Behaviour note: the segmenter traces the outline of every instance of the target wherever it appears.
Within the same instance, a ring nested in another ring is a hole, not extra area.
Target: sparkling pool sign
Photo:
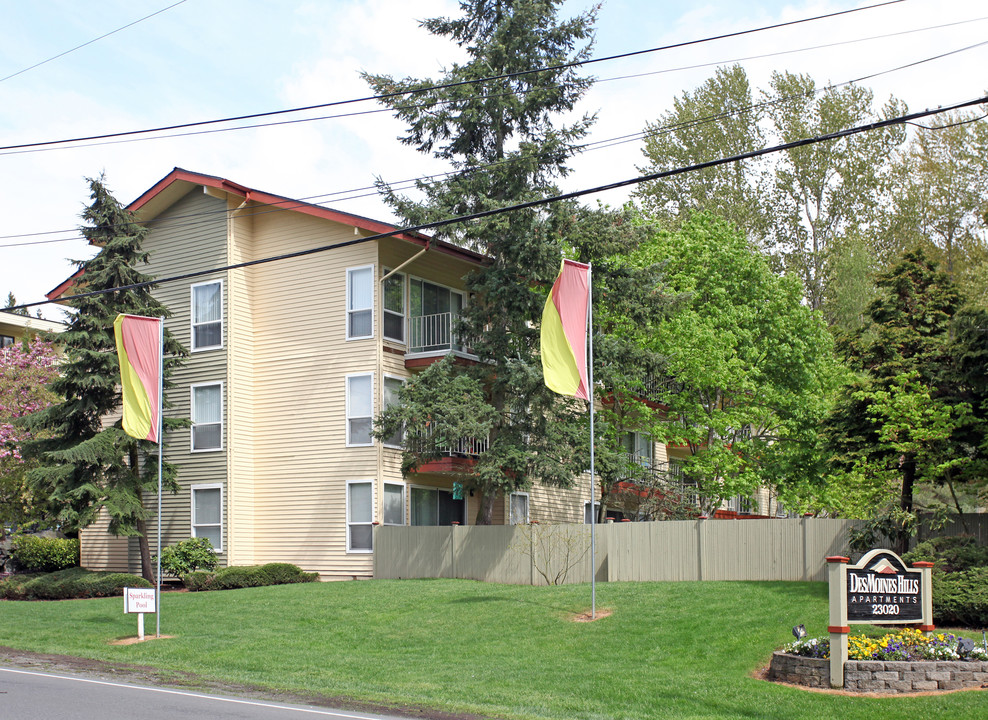
[[[125,613],[138,613],[140,614],[156,612],[156,594],[154,588],[124,588],[125,609]]]
[[[923,580],[922,571],[908,569],[897,555],[889,551],[877,550],[866,555],[859,564],[847,567],[847,622],[852,623],[915,623],[923,620],[922,588]]]

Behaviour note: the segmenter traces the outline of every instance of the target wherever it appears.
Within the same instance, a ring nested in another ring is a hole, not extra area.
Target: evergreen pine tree
[[[101,510],[107,511],[111,533],[139,538],[143,577],[154,581],[146,525],[151,512],[144,504],[144,492],[157,492],[157,444],[127,436],[119,422],[107,424],[106,419],[120,407],[119,370],[112,323],[119,313],[156,317],[169,316],[167,309],[152,296],[151,278],[135,269],[148,261],[149,254],[140,247],[148,231],[109,193],[102,176],[89,180],[92,202],[83,213],[82,235],[101,251],[90,260],[75,262],[81,270],[80,292],[110,291],[73,300],[74,313],[66,331],[59,336],[65,352],[60,375],[50,386],[64,400],[28,417],[30,427],[49,431],[47,436],[29,444],[26,450],[40,462],[29,480],[48,496],[53,516],[65,530],[79,530],[94,522]],[[165,381],[173,366],[187,351],[165,331]],[[166,463],[164,477],[167,489],[176,490],[174,467]],[[165,430],[182,423],[165,419]]]
[[[566,126],[553,124],[552,116],[571,111],[592,82],[570,68],[559,67],[588,57],[595,10],[564,22],[557,19],[558,0],[462,0],[462,17],[428,19],[423,24],[431,33],[448,38],[468,51],[468,62],[453,65],[438,81],[364,75],[378,94],[395,93],[383,101],[409,126],[403,142],[451,163],[455,173],[444,181],[418,184],[423,201],[400,196],[383,186],[384,197],[404,222],[414,224],[537,200],[556,193],[553,181],[567,172],[566,162],[594,120],[587,115]],[[586,466],[586,406],[562,401],[544,386],[539,357],[539,322],[545,297],[559,268],[570,209],[556,205],[507,213],[438,234],[484,253],[491,261],[465,279],[471,297],[457,329],[481,362],[424,372],[403,395],[404,408],[382,416],[384,438],[404,421],[408,436],[405,465],[409,469],[433,454],[444,433],[433,432],[437,425],[461,426],[467,417],[488,431],[489,447],[461,481],[483,497],[476,522],[489,525],[497,495],[526,487],[534,480],[553,485],[568,485]],[[442,417],[424,411],[431,397],[444,392],[449,372],[466,382],[459,405],[434,408]],[[533,73],[534,68],[555,68]]]
[[[860,374],[841,391],[825,427],[832,461],[873,488],[871,535],[865,541],[877,540],[878,533],[894,539],[900,553],[905,551],[916,522],[915,494],[919,485],[947,483],[956,473],[966,474],[973,459],[961,439],[970,435],[977,420],[955,356],[960,350],[953,337],[953,319],[962,302],[954,284],[921,249],[905,253],[899,262],[878,277],[879,297],[869,306],[869,325],[844,344],[847,361]],[[895,496],[882,498],[887,491]]]

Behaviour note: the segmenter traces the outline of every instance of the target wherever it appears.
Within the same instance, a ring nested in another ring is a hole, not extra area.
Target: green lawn
[[[212,679],[400,705],[415,705],[507,718],[814,718],[978,718],[988,712],[988,698],[981,691],[908,698],[835,696],[782,687],[750,677],[790,637],[791,626],[804,622],[810,635],[824,635],[827,621],[826,585],[819,583],[747,582],[665,583],[615,583],[598,585],[598,606],[614,613],[593,623],[572,623],[571,615],[589,609],[589,585],[543,588],[484,584],[459,580],[409,580],[304,584],[207,593],[167,593],[163,597],[162,632],[175,638],[125,646],[110,646],[110,640],[136,635],[136,616],[124,616],[120,598],[55,602],[0,602],[0,646],[154,666],[163,670],[191,672]],[[154,616],[147,616],[147,626],[153,635]]]

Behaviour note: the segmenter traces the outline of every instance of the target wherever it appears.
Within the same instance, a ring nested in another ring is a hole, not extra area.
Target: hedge
[[[13,541],[12,555],[19,568],[27,572],[53,572],[77,566],[79,562],[80,545],[78,539],[46,537],[30,535],[17,536]]]
[[[215,574],[199,571],[182,576],[183,585],[191,591],[232,589],[318,581],[318,573],[307,573],[297,566],[289,563],[270,563],[262,566],[232,566],[222,569]]]
[[[15,600],[52,600],[122,596],[124,587],[136,587],[149,588],[154,586],[139,576],[125,573],[92,572],[76,567],[51,573],[14,575],[0,583],[0,598]]]

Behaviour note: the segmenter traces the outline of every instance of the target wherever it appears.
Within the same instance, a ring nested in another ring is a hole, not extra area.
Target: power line
[[[6,76],[0,79],[0,83],[60,58],[128,28],[175,7],[182,4],[188,0],[179,0],[179,1],[157,11],[102,35],[42,61]]]
[[[908,114],[842,130],[714,160],[641,176],[616,182],[512,205],[401,228],[365,237],[274,256],[122,286],[61,297],[58,303],[115,292],[193,279],[216,273],[247,268],[269,263],[298,258],[399,235],[419,232],[537,207],[621,188],[749,159],[907,123],[923,118],[954,111],[988,102],[988,96],[944,107]],[[12,306],[6,310],[25,309],[54,303],[48,300]]]
[[[591,142],[573,149],[577,152],[585,152],[609,147],[696,126],[790,101],[801,95],[794,95],[775,98],[751,105],[718,114],[697,118],[687,122],[668,125],[613,138]],[[268,209],[242,214],[246,217],[296,209],[299,202],[319,205],[324,203],[310,203],[314,199],[345,195],[350,196],[331,200],[335,203],[361,198],[377,194],[363,191],[374,190],[377,186],[373,185],[292,199],[287,198],[280,202],[266,205]],[[885,70],[815,89],[813,93],[818,95],[844,86],[856,83],[963,52],[988,44],[988,40]],[[407,186],[399,189],[411,189],[411,183],[418,183],[455,175],[458,171],[450,171],[385,183],[388,187]],[[0,248],[12,248],[83,240],[78,236],[67,238],[6,244],[0,244]],[[71,232],[77,232],[73,229],[1,236],[0,239],[5,239]],[[205,217],[221,214],[225,214],[227,210],[193,213],[181,216],[174,216],[172,220]],[[471,169],[476,170],[512,162],[517,159],[510,158]],[[154,220],[121,224],[117,227],[148,224]],[[688,67],[684,69],[713,65],[721,65],[731,60]],[[828,46],[817,46],[809,49],[815,49]],[[845,42],[860,42],[862,39]],[[913,30],[905,32],[917,32],[921,30]],[[898,35],[904,33],[893,33],[889,35]],[[362,193],[358,195],[350,195],[350,193]]]
[[[100,140],[147,134],[262,118],[371,101],[375,101],[474,84],[513,79],[531,74],[569,69],[597,63],[679,48],[807,23],[900,3],[906,0],[889,0],[877,4],[790,21],[694,40],[588,60],[579,61],[500,75],[430,86],[409,91],[396,92],[280,110],[242,115],[203,121],[190,122],[139,130],[110,133],[50,141],[41,141],[0,147],[0,151],[7,151]],[[239,127],[218,130],[212,132],[224,132],[243,128]]]

